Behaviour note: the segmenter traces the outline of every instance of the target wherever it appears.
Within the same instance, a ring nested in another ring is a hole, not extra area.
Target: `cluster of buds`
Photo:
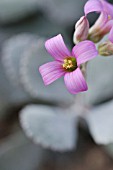
[[[113,5],[104,0],[89,0],[85,5],[84,10],[85,16],[81,17],[80,20],[76,23],[75,28],[74,37],[73,35],[73,40],[75,44],[79,43],[79,42],[87,39],[93,41],[94,43],[98,43],[107,33],[109,41],[107,41],[99,45],[98,50],[99,50],[99,54],[103,56],[108,56],[113,55],[113,19]],[[89,27],[89,23],[87,19],[87,15],[92,12],[97,12],[101,14],[95,23],[90,29]]]
[[[55,61],[47,63],[41,66],[40,65],[39,72],[40,72],[45,85],[49,85],[50,84],[62,76],[64,76],[64,81],[68,91],[73,94],[76,94],[80,92],[85,91],[88,89],[87,84],[84,77],[82,68],[85,68],[82,66],[86,66],[86,63],[90,60],[99,55],[98,54],[98,53],[103,56],[108,56],[113,55],[113,5],[104,0],[88,0],[86,4],[85,3],[84,11],[85,15],[76,23],[75,28],[73,39],[75,45],[70,53],[64,42],[63,38],[60,34],[46,41],[45,45],[46,49],[54,59]],[[92,12],[97,12],[101,14],[93,26],[90,29],[87,17],[87,15]],[[109,33],[107,42],[102,42],[102,43],[98,45],[98,51],[96,48],[95,43],[98,43],[107,33]]]

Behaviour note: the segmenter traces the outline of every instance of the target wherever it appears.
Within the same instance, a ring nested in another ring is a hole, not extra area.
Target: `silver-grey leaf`
[[[61,109],[47,106],[29,105],[28,106],[24,108],[21,112],[20,119],[21,124],[26,134],[31,138],[32,138],[35,143],[43,145],[45,147],[50,148],[54,150],[61,151],[65,151],[73,149],[75,146],[76,148],[77,134],[77,119],[74,115]]]
[[[32,42],[37,41],[38,43],[38,38],[37,36],[26,33],[22,33],[12,37],[5,41],[4,45],[3,43],[2,52],[2,63],[8,76],[8,77],[13,84],[19,84],[20,86],[19,77],[20,61],[21,57],[23,57],[23,52],[27,50],[28,47],[29,49],[29,46]]]
[[[104,145],[108,144],[113,143],[113,101],[111,101],[105,104],[103,104],[95,108],[88,113],[87,116],[85,114],[84,118],[86,121],[88,125],[89,129],[90,132],[94,140],[97,144],[104,144]]]

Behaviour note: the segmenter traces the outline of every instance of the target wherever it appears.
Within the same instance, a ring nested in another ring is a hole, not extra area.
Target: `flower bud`
[[[75,30],[73,38],[74,43],[76,44],[87,39],[88,35],[89,27],[89,23],[86,17],[84,16],[80,18],[80,21],[79,19],[75,26]]]
[[[113,55],[113,43],[109,41],[107,41],[105,42],[100,44],[98,47],[99,54],[102,56],[108,56]]]
[[[100,33],[100,36],[99,34],[89,33],[88,38],[90,40],[94,42],[94,43],[98,43],[103,37]],[[98,33],[98,30],[97,31]]]

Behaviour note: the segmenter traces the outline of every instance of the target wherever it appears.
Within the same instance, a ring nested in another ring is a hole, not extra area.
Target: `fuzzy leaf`
[[[3,43],[2,54],[2,63],[9,78],[13,84],[19,84],[19,76],[20,60],[22,56],[24,51],[28,49],[26,48],[29,48],[29,45],[33,42],[37,40],[38,41],[36,36],[30,35],[32,34],[28,34],[22,33],[24,34],[20,34],[12,37],[5,41],[4,45]]]
[[[19,67],[20,69],[19,62],[21,57],[22,51],[26,49],[27,45],[30,44],[31,41],[35,41],[37,39],[33,36],[29,34],[22,34],[13,37],[8,40],[5,41],[3,45],[2,52],[2,57],[0,61],[0,117],[1,119],[1,115],[5,115],[7,109],[13,106],[16,106],[30,101],[31,99],[30,95],[28,95],[20,83],[19,78]],[[8,111],[7,113],[9,113]]]
[[[107,145],[105,144],[113,143],[113,101],[111,101],[107,103],[99,106],[98,107],[93,109],[92,111],[88,113],[86,117],[83,118],[87,121],[89,128],[90,132],[94,140],[97,144],[102,144]]]
[[[29,100],[30,97],[23,91],[22,92],[22,88],[18,86],[18,89],[17,86],[13,86],[12,82],[10,80],[9,82],[8,76],[7,76],[5,71],[7,71],[4,68],[2,62],[1,64],[1,59],[0,62],[0,117],[2,113],[1,114],[2,110],[6,109],[7,105],[8,107],[10,106],[11,108],[12,104],[16,105],[14,104],[19,104]]]
[[[24,108],[21,112],[20,121],[23,128],[26,134],[31,138],[32,138],[35,143],[43,145],[45,147],[50,148],[54,150],[61,151],[65,151],[73,149],[76,145],[77,137],[77,119],[74,115],[70,113],[66,113],[66,111],[60,110],[62,109],[46,106],[28,105],[28,106]]]

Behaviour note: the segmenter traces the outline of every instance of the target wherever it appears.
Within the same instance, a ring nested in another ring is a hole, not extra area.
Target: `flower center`
[[[67,71],[69,72],[73,71],[77,68],[77,64],[76,59],[72,57],[69,57],[65,59],[64,60],[63,68]]]

